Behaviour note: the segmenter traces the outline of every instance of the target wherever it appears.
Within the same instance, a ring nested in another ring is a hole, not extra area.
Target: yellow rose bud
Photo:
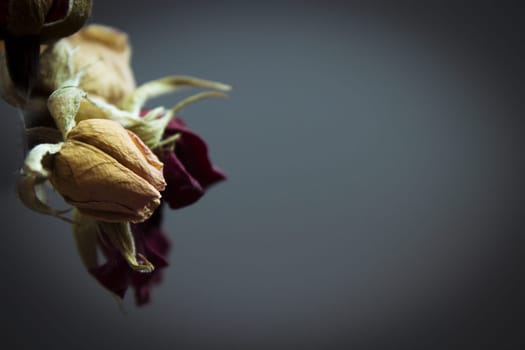
[[[163,165],[158,159],[138,137],[114,121],[101,119],[88,119],[80,122],[72,129],[58,152],[49,157],[45,165],[50,171],[49,180],[66,201],[76,207],[82,213],[102,221],[113,222],[140,222],[146,220],[160,204],[161,192],[164,188]]]

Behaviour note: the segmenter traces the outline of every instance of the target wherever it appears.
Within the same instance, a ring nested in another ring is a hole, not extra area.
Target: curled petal
[[[43,214],[54,216],[69,222],[71,220],[63,215],[70,210],[55,210],[48,205],[45,194],[45,183],[50,175],[48,170],[43,165],[49,160],[49,156],[55,154],[61,150],[62,144],[57,144],[41,144],[33,148],[26,157],[21,177],[17,185],[17,194],[24,205],[30,209]]]
[[[191,176],[177,157],[174,152],[166,152],[164,159],[165,164],[164,175],[168,185],[164,194],[164,199],[172,209],[181,208],[192,204],[202,197],[204,193],[204,191],[198,181]]]
[[[43,163],[48,155],[52,155],[58,153],[62,148],[62,143],[55,144],[40,144],[33,148],[26,157],[24,161],[24,165],[23,172],[27,174],[32,174],[38,177],[47,178],[49,175],[49,171],[44,167]]]
[[[162,270],[169,265],[166,257],[170,248],[170,243],[160,226],[153,223],[149,223],[148,221],[140,224],[132,225],[132,230],[136,239],[137,251],[142,252],[155,266],[155,271],[148,274],[132,273],[130,282],[134,289],[135,293],[135,300],[138,306],[146,304],[150,301],[150,296],[151,288],[162,281]],[[150,220],[154,221],[160,218],[160,214],[161,210],[157,210]]]
[[[214,184],[227,178],[220,169],[212,165],[211,161],[208,154],[208,148],[204,140],[198,135],[189,129],[180,118],[173,118],[168,125],[165,136],[170,136],[177,133],[181,134],[181,138],[177,141],[175,150],[178,158],[183,164],[188,173],[199,182],[203,189],[205,189]]]
[[[45,198],[45,186],[44,182],[46,180],[38,177],[34,174],[27,174],[22,176],[17,185],[17,194],[22,203],[28,208],[39,213],[56,217],[68,222],[72,221],[64,215],[71,210],[57,210],[50,207]]]
[[[114,255],[112,258],[107,260],[107,262],[100,266],[90,269],[89,271],[103,286],[116,295],[121,298],[123,298],[129,286],[130,280],[130,276],[129,267],[124,259],[118,255]]]

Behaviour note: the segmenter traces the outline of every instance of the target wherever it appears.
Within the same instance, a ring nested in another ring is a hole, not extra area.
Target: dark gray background
[[[474,2],[455,6],[397,2],[189,1],[95,1],[92,22],[110,24],[128,32],[134,49],[133,63],[138,83],[171,74],[188,74],[230,83],[236,88],[228,101],[207,101],[187,108],[182,114],[193,129],[208,140],[213,160],[227,172],[230,180],[212,189],[197,205],[166,215],[166,227],[174,243],[163,285],[153,290],[153,304],[137,309],[127,297],[125,314],[119,311],[113,299],[86,274],[76,254],[68,225],[28,211],[16,200],[13,187],[22,160],[19,113],[2,103],[1,154],[1,198],[3,226],[0,242],[1,342],[9,349],[342,349],[519,349],[524,339],[525,284],[523,166],[523,14],[519,2],[491,5]],[[152,105],[171,105],[185,94],[155,100]]]

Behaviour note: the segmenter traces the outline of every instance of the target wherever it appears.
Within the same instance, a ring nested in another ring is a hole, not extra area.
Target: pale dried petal
[[[44,166],[52,155],[60,151],[63,143],[55,144],[41,144],[33,148],[26,157],[22,172],[22,176],[17,185],[17,194],[24,205],[30,209],[43,214],[54,216],[66,221],[70,221],[70,219],[64,216],[69,210],[55,210],[49,206],[45,197],[45,183],[49,177],[49,172]]]
[[[26,157],[24,163],[24,173],[28,174],[32,174],[38,177],[45,178],[49,177],[49,171],[43,166],[42,162],[46,156],[58,153],[62,147],[62,143],[52,144],[46,144],[48,143],[38,145],[31,150]]]
[[[73,60],[75,53],[70,44],[64,40],[59,40],[59,41],[47,47],[42,53],[40,63],[40,71],[39,88],[44,91],[53,91],[64,85],[62,84],[74,76],[74,72]]]
[[[68,210],[55,210],[48,205],[45,196],[45,190],[44,185],[45,179],[39,177],[34,174],[26,174],[21,177],[17,185],[17,194],[22,203],[28,208],[39,213],[56,217],[68,222],[72,221],[63,215],[70,211]]]
[[[131,52],[126,34],[115,29],[100,25],[91,25],[84,28],[75,34],[65,39],[73,48],[78,48],[78,52],[74,55],[73,63],[75,71],[86,70],[86,73],[80,83],[80,87],[85,90],[88,94],[101,97],[111,103],[116,103],[124,99],[134,91],[135,87],[135,81],[130,66],[130,58]]]

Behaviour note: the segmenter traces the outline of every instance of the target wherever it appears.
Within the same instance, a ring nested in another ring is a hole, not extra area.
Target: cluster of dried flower
[[[90,25],[71,35],[40,48],[38,77],[33,77],[29,98],[18,88],[4,56],[0,64],[0,93],[6,102],[23,110],[31,117],[27,130],[27,141],[30,148],[24,163],[18,187],[18,194],[22,202],[32,210],[59,218],[71,223],[81,258],[88,271],[106,288],[121,298],[130,286],[135,289],[136,302],[140,305],[149,302],[151,285],[160,281],[161,271],[167,264],[166,255],[169,249],[169,242],[162,229],[162,209],[165,204],[174,210],[196,202],[210,186],[224,179],[224,174],[210,162],[206,143],[177,117],[177,112],[189,103],[208,97],[223,97],[230,87],[221,83],[183,76],[173,76],[149,82],[137,87],[130,66],[130,48],[126,34],[106,26]],[[210,90],[192,96],[180,102],[170,109],[160,107],[145,111],[143,107],[148,99],[175,91],[183,87],[198,87]],[[73,209],[57,210],[49,205],[45,195],[50,187],[59,193]]]

